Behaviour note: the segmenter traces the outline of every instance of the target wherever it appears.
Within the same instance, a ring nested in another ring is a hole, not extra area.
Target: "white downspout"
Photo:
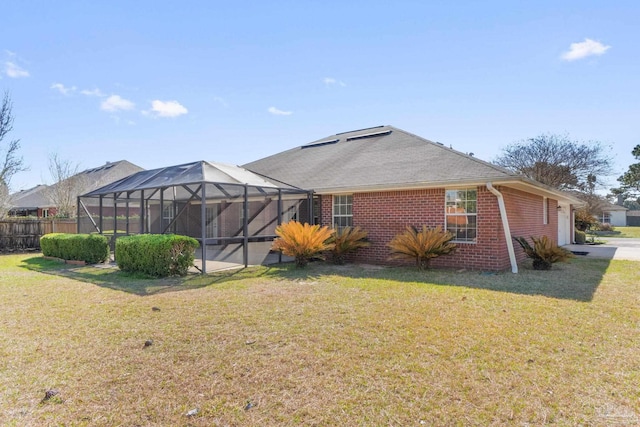
[[[497,197],[501,218],[509,255],[511,265],[512,269],[512,273],[518,273],[518,267],[516,258],[512,239],[507,215],[503,196],[498,190],[494,188],[490,182],[487,182],[486,185],[487,189]]]

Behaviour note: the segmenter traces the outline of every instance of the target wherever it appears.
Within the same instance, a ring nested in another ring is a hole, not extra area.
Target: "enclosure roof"
[[[294,187],[273,181],[237,166],[215,162],[201,161],[150,170],[144,170],[85,194],[83,197],[90,197],[124,192],[128,192],[202,183],[247,186],[258,188],[281,189],[303,191]]]

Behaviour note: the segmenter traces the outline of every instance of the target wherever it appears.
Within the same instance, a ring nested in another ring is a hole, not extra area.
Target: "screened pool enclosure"
[[[110,236],[113,243],[118,236],[146,233],[161,234],[172,233],[190,236],[198,240],[201,246],[196,253],[196,259],[201,261],[201,271],[207,273],[207,261],[217,269],[232,264],[248,265],[265,264],[281,261],[280,255],[270,250],[277,225],[292,220],[312,223],[314,219],[312,193],[253,173],[237,166],[203,161],[140,172],[78,197],[78,233],[98,233]]]

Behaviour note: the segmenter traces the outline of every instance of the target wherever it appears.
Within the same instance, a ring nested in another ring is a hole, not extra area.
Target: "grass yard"
[[[32,254],[0,256],[0,426],[421,426],[554,425],[631,426],[640,424],[640,269],[638,263],[581,258],[546,273],[524,267],[519,275],[447,271],[418,272],[411,270],[329,266],[315,262],[302,272],[289,267],[261,268],[167,280],[147,280],[124,275],[118,271],[88,267],[71,268]],[[60,393],[44,401],[45,391],[53,389]]]
[[[619,235],[611,236],[612,237],[617,237],[636,238],[640,238],[640,227],[633,227],[629,226],[625,227],[617,226],[616,228],[615,226],[615,231],[619,231],[620,233]]]

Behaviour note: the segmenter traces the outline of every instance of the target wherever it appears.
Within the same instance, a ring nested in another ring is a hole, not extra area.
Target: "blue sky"
[[[85,169],[123,158],[148,169],[199,160],[241,164],[339,132],[389,124],[490,161],[508,144],[544,133],[566,134],[580,141],[597,140],[611,147],[617,171],[611,182],[632,163],[631,149],[640,142],[640,3],[631,1],[441,2],[418,1],[376,2],[293,1],[289,2],[141,1],[8,1],[3,3],[0,30],[0,91],[9,91],[13,101],[14,130],[7,138],[21,140],[21,153],[30,170],[16,175],[10,185],[14,191],[49,182],[48,157],[53,152]]]

